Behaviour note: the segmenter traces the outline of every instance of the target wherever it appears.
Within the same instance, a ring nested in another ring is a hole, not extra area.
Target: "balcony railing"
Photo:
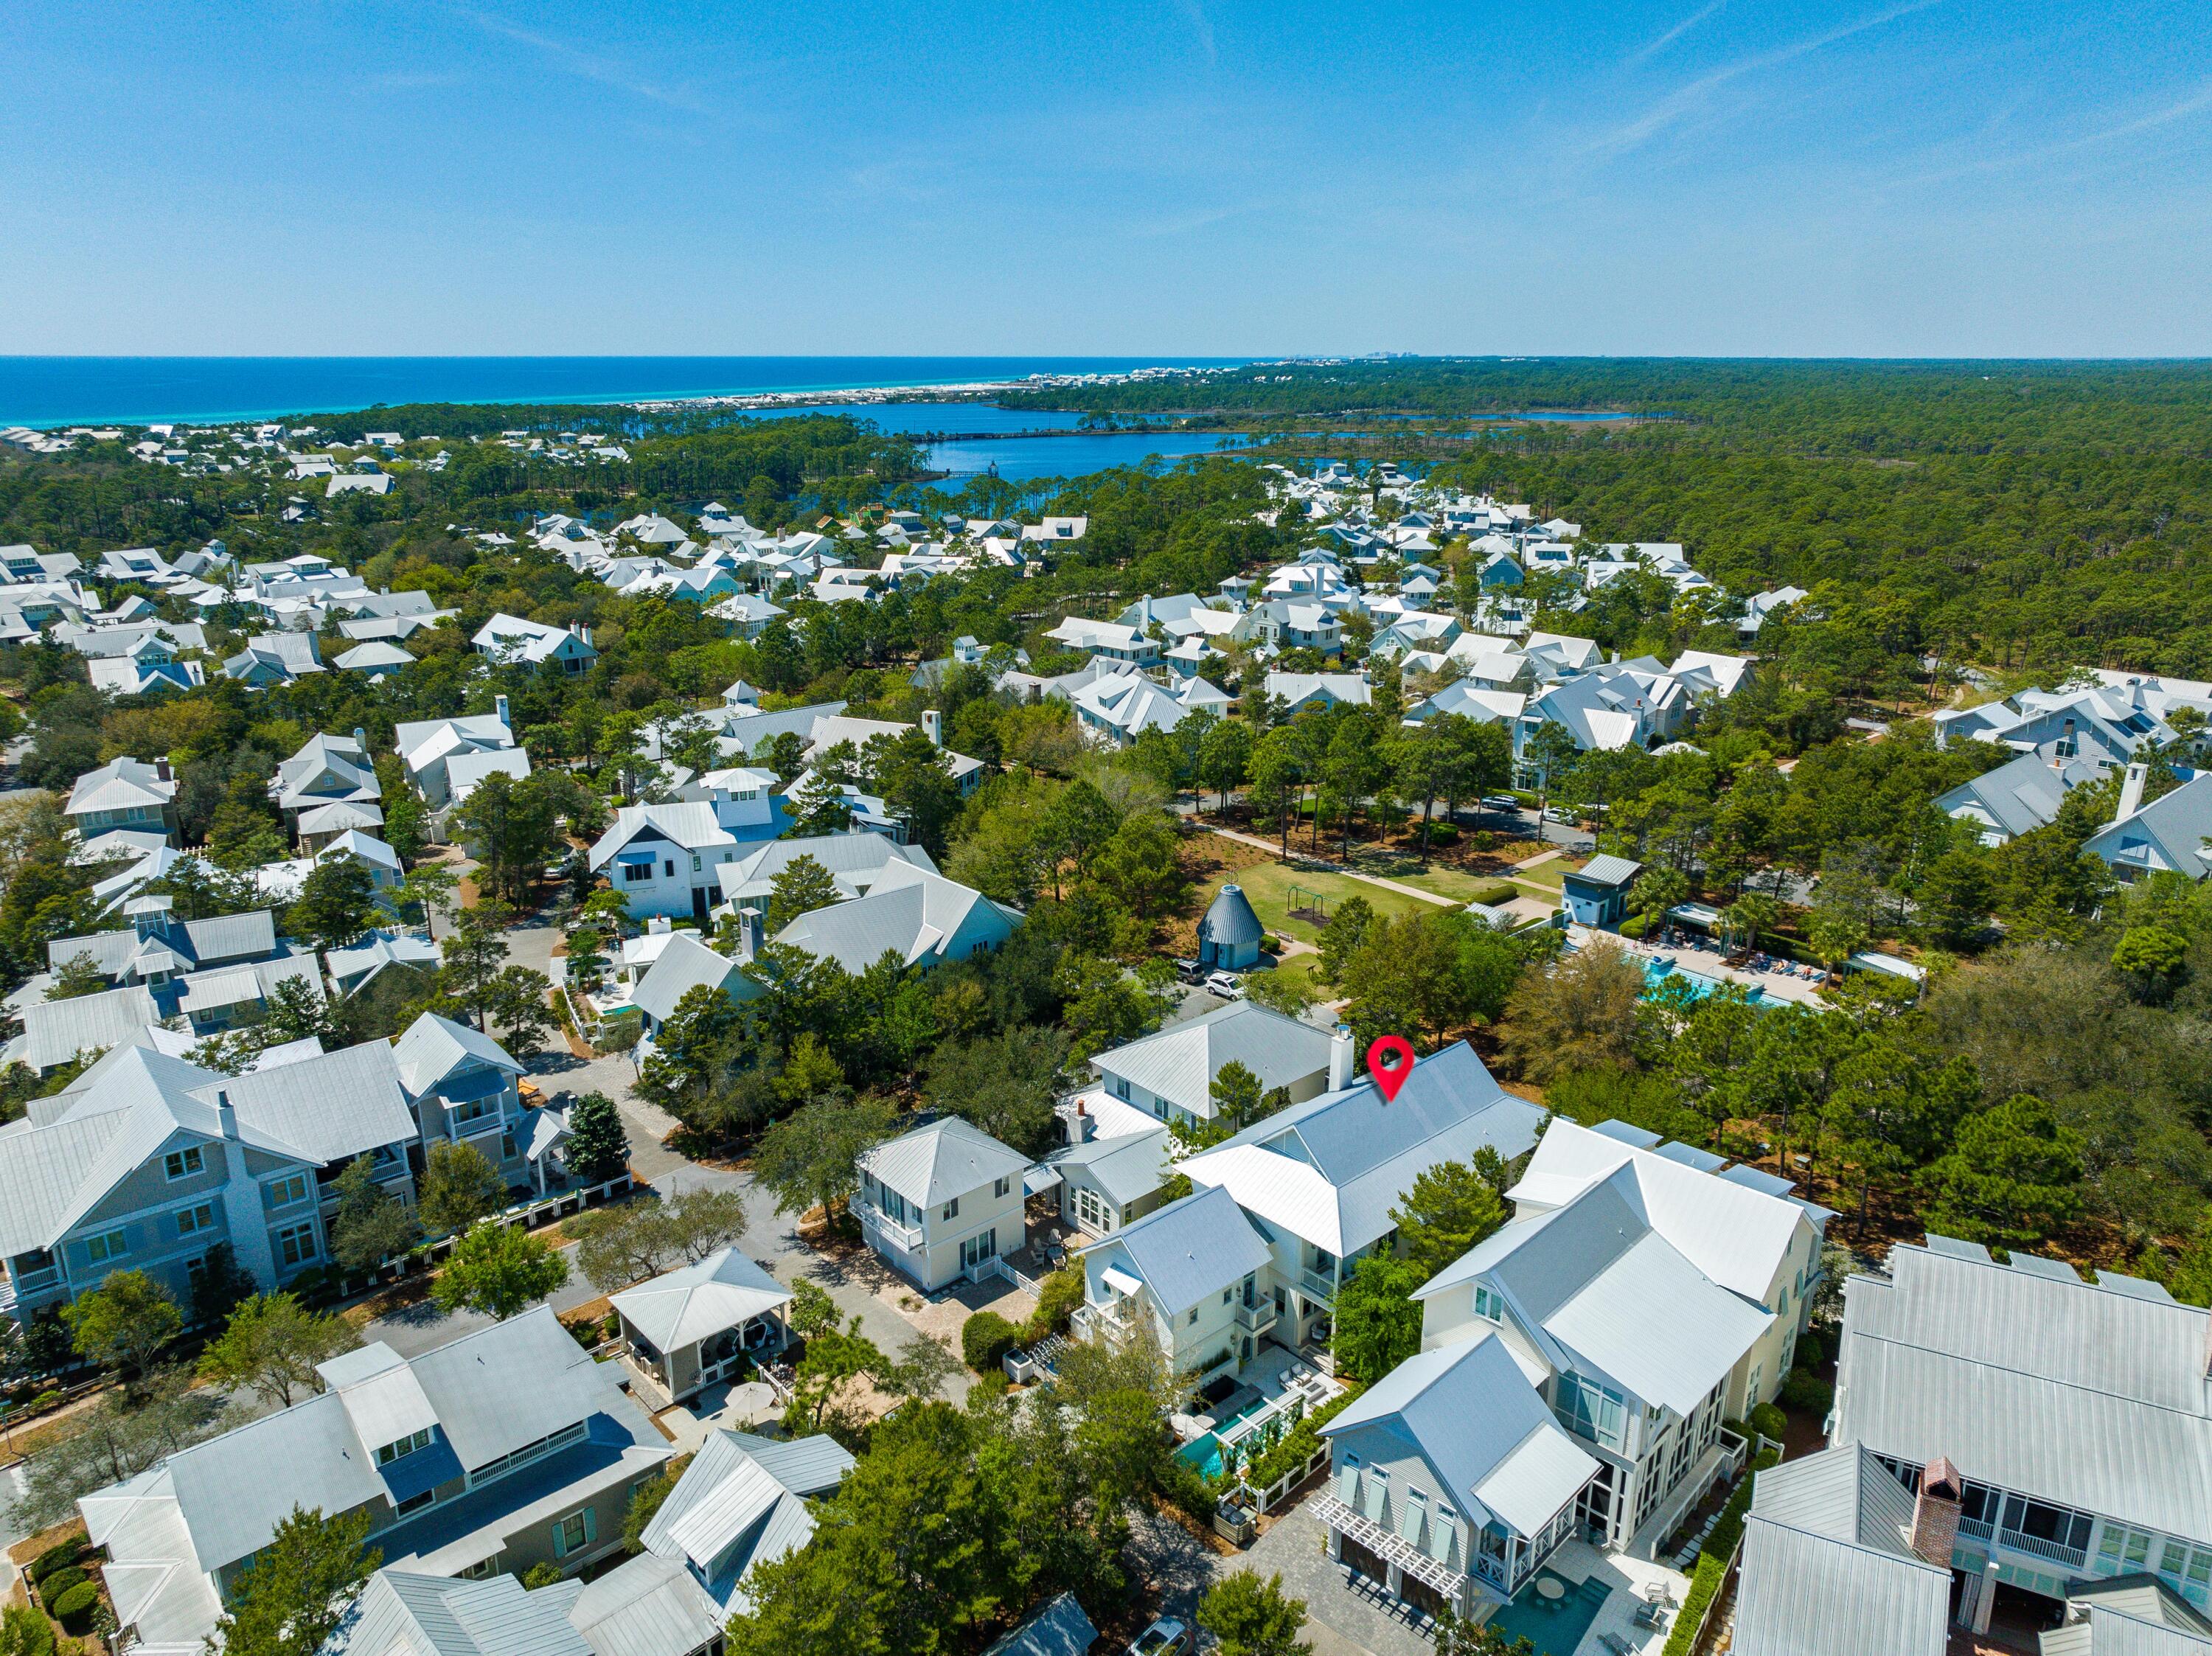
[[[2031,1536],[2009,1529],[1999,1531],[1996,1539],[2003,1545],[2069,1568],[2079,1568],[2086,1565],[2086,1550]]]
[[[1986,1541],[1992,1538],[1995,1526],[1990,1521],[1960,1518],[1957,1526],[1957,1533],[1968,1538]]]
[[[1310,1298],[1317,1300],[1325,1304],[1332,1302],[1337,1286],[1334,1279],[1309,1269],[1301,1269],[1297,1283],[1301,1292]]]
[[[1274,1325],[1278,1314],[1271,1301],[1264,1301],[1254,1305],[1237,1304],[1235,1309],[1235,1320],[1237,1326],[1255,1334],[1264,1332]]]
[[[903,1251],[912,1251],[921,1248],[927,1240],[922,1228],[895,1219],[871,1204],[855,1204],[857,1212],[864,1228],[878,1232],[895,1247]]]
[[[1071,1328],[1079,1338],[1100,1342],[1110,1346],[1118,1346],[1131,1337],[1134,1327],[1121,1301],[1112,1305],[1085,1304],[1075,1308],[1071,1317]]]

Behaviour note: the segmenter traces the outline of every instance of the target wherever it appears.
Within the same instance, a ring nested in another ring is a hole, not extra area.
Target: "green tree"
[[[1923,1178],[1935,1199],[1924,1214],[1929,1229],[1971,1240],[2025,1247],[2040,1243],[2074,1218],[2079,1210],[2083,1163],[2080,1136],[2058,1120],[2045,1100],[2021,1093],[1961,1122],[1952,1150],[1929,1166]]]
[[[373,1519],[366,1507],[325,1519],[319,1509],[295,1507],[233,1582],[209,1647],[229,1656],[319,1656],[343,1626],[368,1580],[382,1562],[381,1550],[366,1545]]]
[[[142,1380],[152,1363],[182,1333],[183,1316],[168,1291],[141,1269],[116,1270],[59,1310],[70,1329],[76,1351],[88,1361]]]
[[[1523,761],[1538,779],[1540,810],[1547,807],[1550,791],[1564,773],[1575,764],[1580,750],[1571,731],[1555,720],[1547,719],[1524,745]]]
[[[857,1187],[856,1157],[895,1131],[897,1114],[885,1100],[864,1096],[842,1100],[825,1100],[806,1105],[763,1133],[754,1158],[754,1179],[775,1197],[778,1213],[802,1213],[811,1205],[821,1205],[827,1218],[834,1219],[837,1208]]]
[[[2208,1210],[2187,1240],[2169,1270],[2162,1273],[2165,1284],[2176,1299],[2189,1306],[2212,1306],[2212,1210]]]
[[[222,1334],[204,1348],[198,1365],[200,1378],[234,1390],[251,1391],[277,1407],[289,1407],[298,1395],[313,1395],[324,1390],[317,1366],[362,1344],[358,1333],[341,1316],[313,1313],[289,1293],[258,1294],[234,1308]]]
[[[1053,1132],[1054,1107],[1070,1053],[1066,1037],[1059,1030],[1026,1024],[970,1041],[946,1041],[930,1057],[922,1087],[932,1101],[1013,1148],[1041,1153]]]
[[[1285,1594],[1279,1574],[1262,1581],[1255,1573],[1245,1568],[1221,1577],[1204,1595],[1197,1613],[1198,1625],[1215,1636],[1221,1656],[1311,1656],[1312,1647],[1297,1637],[1304,1627],[1307,1612],[1305,1602]]]
[[[692,1459],[684,1455],[670,1463],[660,1473],[636,1486],[625,1512],[623,1531],[623,1550],[634,1556],[644,1551],[643,1533],[665,1503]]]
[[[842,900],[842,895],[827,867],[811,854],[792,858],[772,879],[770,895],[763,925],[764,935],[774,937],[799,916],[833,905]]]
[[[1425,1281],[1501,1228],[1510,1216],[1494,1182],[1473,1163],[1442,1162],[1418,1174],[1400,1205],[1390,1210],[1406,1251],[1406,1259]]]
[[[1321,930],[1319,943],[1320,959],[1319,975],[1330,985],[1342,985],[1346,968],[1376,922],[1376,914],[1371,904],[1363,897],[1354,895],[1342,899]]]
[[[700,1105],[727,1066],[730,1044],[743,1028],[744,1015],[723,986],[702,983],[686,991],[656,1033],[654,1049],[641,1068],[638,1093],[684,1119]]]
[[[557,1290],[568,1280],[568,1262],[543,1240],[527,1231],[490,1221],[480,1222],[460,1239],[441,1267],[433,1284],[433,1298],[447,1314],[466,1307],[503,1320]]]
[[[1339,1373],[1367,1382],[1375,1381],[1419,1350],[1423,1311],[1411,1295],[1429,1276],[1411,1261],[1375,1253],[1358,1261],[1335,1296],[1333,1350]]]
[[[1201,743],[1199,761],[1200,776],[1217,792],[1219,810],[1226,811],[1229,793],[1243,784],[1253,751],[1252,727],[1240,721],[1222,719],[1206,732]]]
[[[545,770],[517,779],[498,771],[481,778],[453,814],[460,835],[479,861],[479,878],[485,889],[510,903],[526,903],[539,871],[560,848],[559,828],[563,805],[578,785],[562,773]]]
[[[1209,1083],[1209,1096],[1213,1108],[1215,1122],[1235,1132],[1259,1116],[1262,1089],[1258,1077],[1239,1060],[1230,1059]]]
[[[561,1026],[550,1003],[552,984],[544,974],[520,965],[508,965],[489,984],[484,1014],[501,1028],[500,1043],[514,1056],[525,1059],[539,1052]]]
[[[89,953],[78,953],[68,958],[57,968],[45,997],[47,1001],[64,1000],[103,992],[110,987],[109,981]]]
[[[2166,999],[2187,968],[2189,938],[2169,927],[2153,924],[2130,926],[2122,935],[2111,956],[2112,968],[2120,974],[2137,998],[2148,1004]]]
[[[341,855],[318,863],[302,883],[299,895],[285,913],[285,931],[325,949],[349,947],[375,923],[383,912],[376,895],[374,877],[366,864],[353,855]]]
[[[1500,1031],[1503,1047],[1527,1077],[1540,1084],[1565,1071],[1632,1068],[1639,1023],[1638,1008],[1644,985],[1642,968],[1624,950],[1608,943],[1597,943],[1562,956],[1547,969],[1525,974],[1509,998]]]
[[[471,1143],[441,1139],[429,1146],[419,1186],[417,1207],[422,1225],[433,1234],[455,1234],[465,1230],[480,1219],[500,1211],[507,1205],[507,1190],[495,1167]]]
[[[617,1107],[602,1092],[595,1090],[579,1097],[569,1110],[565,1157],[569,1175],[577,1184],[594,1186],[620,1177],[627,1169],[630,1145]]]
[[[412,1247],[422,1235],[421,1227],[405,1204],[376,1180],[371,1158],[364,1155],[349,1162],[332,1185],[337,1204],[329,1225],[332,1257],[349,1271],[368,1271]]]
[[[743,1200],[737,1192],[696,1188],[677,1192],[664,1199],[635,1199],[579,1215],[564,1227],[568,1237],[578,1244],[578,1265],[584,1276],[605,1291],[613,1292],[682,1264],[696,1264],[742,1239],[747,1228]]]
[[[504,907],[496,904],[483,904],[461,911],[455,927],[441,942],[440,987],[469,1014],[480,1031],[487,1031],[487,1015],[498,998],[497,986],[501,968],[510,950],[501,931],[508,914]]]
[[[1956,847],[1936,858],[1922,878],[1914,894],[1919,930],[1930,943],[1954,949],[1974,937],[1987,922],[1994,897],[1988,858],[1979,851]]]

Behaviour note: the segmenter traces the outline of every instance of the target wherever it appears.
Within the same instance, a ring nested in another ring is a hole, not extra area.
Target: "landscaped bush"
[[[979,1396],[988,1398],[999,1396],[1008,1390],[1012,1383],[1002,1367],[983,1371],[971,1386],[970,1398]]]
[[[1473,901],[1487,907],[1501,907],[1511,901],[1519,895],[1518,889],[1510,883],[1499,882],[1480,888],[1474,895]]]
[[[962,1356],[969,1368],[981,1374],[999,1368],[1006,1352],[1020,1342],[1020,1331],[1004,1317],[988,1310],[976,1313],[969,1318],[962,1329]]]
[[[81,1631],[83,1624],[88,1623],[90,1613],[99,1597],[97,1586],[90,1580],[82,1580],[52,1602],[52,1614],[74,1632]]]
[[[1834,1355],[1835,1347],[1831,1331],[1817,1325],[1807,1326],[1796,1340],[1793,1360],[1796,1366],[1802,1368],[1815,1368]]]
[[[1487,829],[1474,830],[1472,840],[1473,847],[1480,852],[1488,852],[1495,849],[1498,842],[1498,837],[1494,831]]]
[[[1781,1408],[1773,1403],[1763,1403],[1751,1410],[1749,1422],[1753,1432],[1780,1442],[1787,1428],[1787,1418]]]
[[[1620,935],[1629,939],[1642,939],[1648,933],[1651,922],[1650,916],[1639,914],[1630,917],[1623,921],[1620,927]]]
[[[1462,835],[1458,827],[1447,823],[1432,823],[1429,830],[1429,841],[1433,847],[1448,847],[1456,846]]]
[[[76,1562],[85,1549],[86,1542],[81,1538],[63,1542],[40,1554],[30,1568],[29,1573],[33,1583],[41,1583],[56,1572]]]
[[[55,1570],[38,1582],[42,1599],[50,1606],[78,1585],[88,1580],[87,1573],[71,1564]]]
[[[10,1604],[0,1612],[0,1652],[5,1652],[7,1656],[54,1656],[56,1643],[52,1626],[45,1615],[27,1604]]]
[[[1793,1368],[1785,1377],[1781,1388],[1781,1398],[1785,1408],[1824,1419],[1833,1402],[1833,1387],[1807,1368]]]
[[[1070,1265],[1051,1274],[1042,1282],[1038,1306],[1023,1331],[1023,1340],[1033,1345],[1054,1334],[1066,1331],[1074,1309],[1084,1302],[1085,1278],[1081,1266]]]
[[[1249,1464],[1243,1471],[1243,1481],[1254,1489],[1263,1489],[1301,1466],[1322,1445],[1320,1429],[1357,1398],[1364,1387],[1356,1385],[1321,1408],[1308,1410],[1279,1441]]]
[[[1663,1656],[1688,1656],[1708,1605],[1725,1579],[1729,1561],[1741,1538],[1745,1516],[1752,1498],[1756,1475],[1778,1463],[1779,1457],[1771,1449],[1757,1456],[1724,1507],[1719,1519],[1704,1543],[1689,1590],[1664,1647]]]

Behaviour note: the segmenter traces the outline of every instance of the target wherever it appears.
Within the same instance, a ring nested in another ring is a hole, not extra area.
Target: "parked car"
[[[1553,806],[1547,809],[1543,814],[1545,820],[1553,823],[1571,826],[1577,824],[1579,819],[1576,813],[1564,807]]]
[[[1201,961],[1194,958],[1181,958],[1173,960],[1172,964],[1178,978],[1186,984],[1197,985],[1202,983],[1206,974],[1206,969]]]
[[[1516,814],[1521,809],[1520,802],[1512,796],[1500,795],[1484,796],[1480,802],[1486,810]]]
[[[1194,1647],[1193,1632],[1189,1626],[1179,1619],[1162,1618],[1152,1623],[1127,1647],[1128,1656],[1188,1656]]]
[[[1217,970],[1206,978],[1203,986],[1214,994],[1231,998],[1240,997],[1243,992],[1241,983],[1234,974]]]

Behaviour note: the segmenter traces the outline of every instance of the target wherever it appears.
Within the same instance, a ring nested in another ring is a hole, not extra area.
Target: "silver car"
[[[1179,1619],[1162,1618],[1149,1625],[1127,1648],[1128,1656],[1188,1656],[1194,1648],[1193,1629]]]

